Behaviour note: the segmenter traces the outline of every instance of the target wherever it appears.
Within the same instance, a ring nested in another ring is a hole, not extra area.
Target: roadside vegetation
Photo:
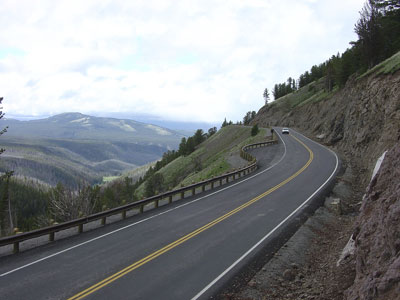
[[[226,125],[199,145],[195,150],[189,154],[180,156],[168,164],[153,173],[156,182],[152,184],[152,178],[145,180],[137,190],[135,194],[139,198],[150,196],[157,192],[161,192],[170,190],[214,177],[223,174],[247,163],[239,157],[240,150],[244,145],[264,140],[266,135],[266,129],[260,130],[252,137],[252,129],[248,127],[236,125]],[[152,190],[153,187],[159,190]]]
[[[37,179],[9,174],[7,178],[3,176],[0,182],[0,216],[2,235],[12,234],[19,231],[27,231],[91,214],[136,201],[145,197],[197,181],[220,175],[235,168],[239,165],[243,166],[247,163],[239,157],[240,148],[246,144],[261,140],[265,137],[265,130],[254,127],[225,124],[218,132],[216,127],[211,128],[206,132],[200,129],[195,132],[193,136],[182,139],[178,149],[165,152],[161,159],[117,176],[111,176],[103,178],[103,184],[97,184],[93,185],[85,181],[74,181],[74,188],[60,183],[52,186]],[[250,117],[256,115],[249,112]],[[248,122],[247,116],[244,121]]]

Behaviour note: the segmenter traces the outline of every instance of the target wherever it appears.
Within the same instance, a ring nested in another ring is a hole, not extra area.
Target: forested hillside
[[[156,160],[160,158],[165,151],[177,148],[182,135],[170,130],[149,124],[140,123],[135,121],[93,117],[76,113],[66,113],[49,118],[29,121],[5,120],[0,121],[1,128],[8,127],[7,132],[0,141],[0,145],[8,150],[2,156],[0,167],[0,172],[11,170],[16,175],[31,178],[35,178],[54,186],[58,183],[75,188],[84,182],[91,184],[101,183],[104,176],[114,176]]]

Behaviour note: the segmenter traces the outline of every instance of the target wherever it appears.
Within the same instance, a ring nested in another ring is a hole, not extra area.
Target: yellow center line
[[[306,148],[309,153],[309,158],[307,162],[304,166],[291,176],[277,185],[256,197],[218,218],[186,235],[149,255],[123,269],[99,282],[88,288],[68,299],[69,300],[77,300],[82,299],[120,278],[169,251],[181,244],[196,236],[202,232],[212,227],[249,206],[275,191],[292,180],[304,171],[312,162],[314,155],[310,148],[297,138],[291,134],[291,136]]]

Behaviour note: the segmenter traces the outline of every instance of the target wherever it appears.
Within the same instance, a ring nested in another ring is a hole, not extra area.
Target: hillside
[[[140,123],[135,121],[93,117],[76,113],[66,113],[45,119],[29,121],[7,120],[0,120],[0,127],[9,127],[7,133],[0,138],[0,145],[7,150],[2,156],[0,171],[13,170],[16,175],[36,178],[51,185],[55,185],[60,182],[68,186],[75,187],[83,180],[92,184],[101,182],[103,177],[117,175],[156,160],[160,158],[165,151],[176,148],[182,136],[176,132],[150,124]]]
[[[64,113],[47,118],[27,121],[22,121],[11,119],[4,119],[0,120],[0,127],[10,126],[7,133],[7,137],[18,137],[48,139],[87,140],[126,141],[144,144],[154,144],[168,148],[174,148],[178,145],[182,135],[171,130],[154,125],[134,121],[134,120],[97,117],[86,115],[79,113]]]
[[[306,274],[296,283],[276,283],[276,290],[285,295],[290,292],[293,297],[303,298],[304,295],[318,295],[318,299],[399,299],[400,275],[399,267],[400,257],[399,247],[400,243],[399,209],[400,203],[398,174],[400,139],[400,52],[360,76],[353,75],[342,89],[334,89],[331,93],[324,92],[321,82],[313,82],[299,90],[261,108],[252,122],[262,126],[273,125],[293,127],[311,138],[329,146],[339,154],[343,163],[343,174],[334,190],[332,197],[339,197],[339,215],[330,213],[330,221],[319,222],[326,227],[319,227],[313,231],[316,235],[313,246],[306,249],[308,263],[303,269],[297,265],[296,273]],[[376,161],[386,151],[388,151],[383,161],[382,170],[371,180]],[[349,240],[344,262],[337,267],[336,263],[344,246],[343,241]],[[312,288],[307,288],[308,283],[313,281]],[[325,278],[324,282],[319,282],[321,277]],[[343,247],[338,250],[339,242]]]
[[[182,185],[189,185],[189,184],[211,178],[213,176],[217,176],[233,169],[241,167],[249,163],[240,157],[240,150],[244,145],[264,140],[269,131],[265,129],[261,129],[259,133],[253,137],[251,135],[251,127],[231,125],[222,128],[215,134],[199,145],[195,151],[189,155],[179,157],[158,171],[164,177],[164,189],[172,189]],[[144,187],[146,183],[145,181],[139,188],[136,193],[140,199],[144,195]]]

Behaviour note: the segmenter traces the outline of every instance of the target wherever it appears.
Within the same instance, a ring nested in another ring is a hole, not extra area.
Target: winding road
[[[281,142],[276,145],[250,150],[259,162],[259,168],[256,172],[230,184],[144,213],[110,225],[21,253],[0,258],[0,299],[70,299],[207,299],[216,293],[245,265],[249,262],[278,235],[283,233],[283,228],[295,219],[333,179],[338,167],[338,158],[332,151],[291,130],[289,135],[280,136]]]

